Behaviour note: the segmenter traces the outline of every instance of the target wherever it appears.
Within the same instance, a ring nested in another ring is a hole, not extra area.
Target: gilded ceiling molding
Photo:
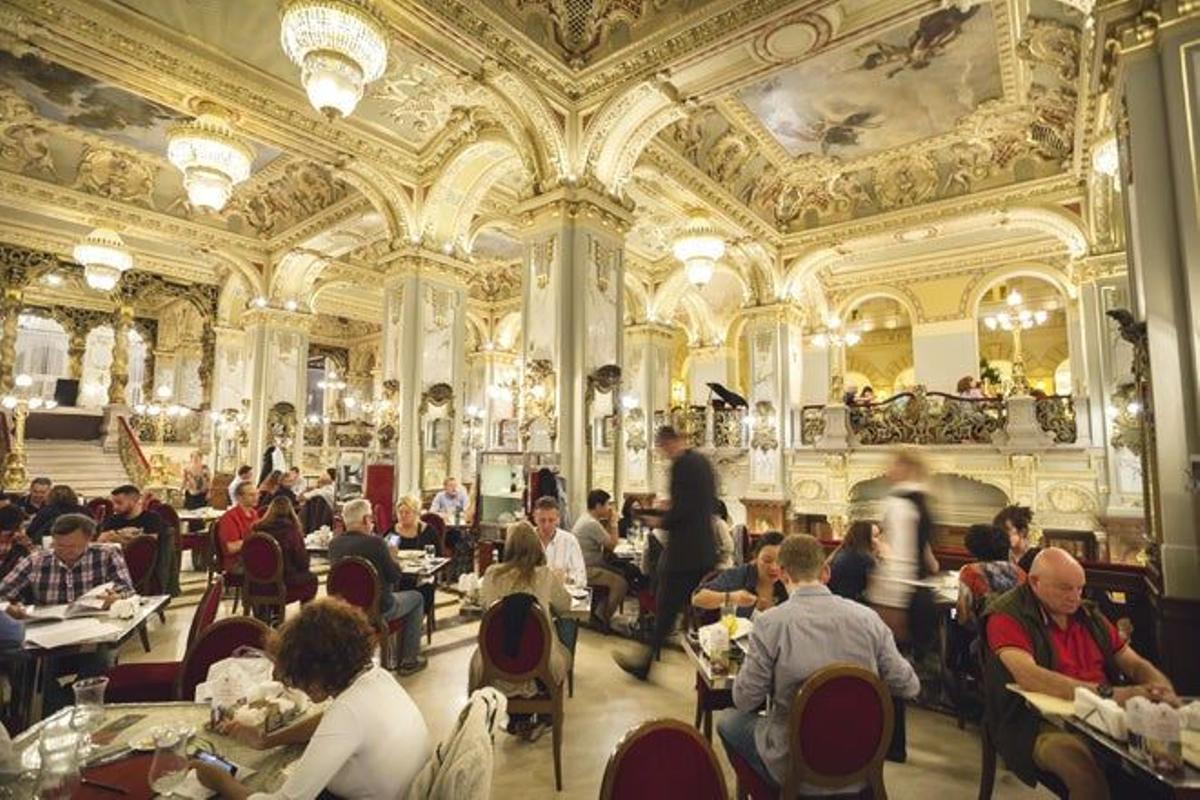
[[[253,252],[263,248],[258,240],[159,212],[117,201],[21,175],[0,171],[0,201],[28,210],[91,227],[100,219],[117,223],[122,230],[167,242],[200,244],[212,246],[229,246]]]
[[[676,181],[685,189],[699,197],[712,211],[745,234],[762,240],[764,245],[777,246],[783,241],[780,231],[751,211],[724,187],[677,153],[656,140],[649,143],[643,152],[639,167],[649,166]]]
[[[861,288],[837,299],[834,313],[840,320],[846,320],[855,307],[865,301],[878,298],[886,298],[898,303],[904,310],[911,324],[928,322],[923,306],[913,293],[902,286],[889,286],[881,281],[876,285]]]
[[[342,161],[333,170],[334,174],[359,191],[371,204],[384,220],[388,241],[394,241],[419,236],[420,228],[408,188],[382,170],[360,160]]]
[[[291,311],[269,307],[263,308],[252,307],[243,314],[242,320],[244,329],[254,326],[260,326],[268,328],[281,328],[307,334],[310,330],[316,319],[315,315],[309,312]]]
[[[1086,283],[1102,281],[1106,279],[1125,277],[1128,273],[1128,255],[1123,251],[1089,256],[1073,263],[1075,281],[1081,285]]]
[[[589,220],[603,228],[608,228],[623,236],[631,228],[632,214],[630,209],[610,196],[590,186],[566,185],[527,200],[516,207],[514,213],[520,224],[523,237],[560,224],[564,218]]]
[[[881,234],[945,222],[970,213],[985,213],[1001,209],[1038,205],[1052,205],[1076,201],[1080,198],[1080,188],[1076,179],[1070,174],[1062,174],[983,191],[965,196],[935,201],[918,207],[898,209],[866,218],[841,222],[814,229],[789,233],[783,240],[783,255],[785,259],[794,258],[797,250],[809,245],[835,242],[843,242],[876,234]]]
[[[535,91],[521,76],[490,59],[484,62],[480,80],[491,88],[514,116],[524,120],[539,163],[537,172],[545,189],[569,175],[571,164],[570,154],[560,119],[550,107],[541,94]]]
[[[374,210],[369,199],[354,192],[333,205],[320,211],[267,241],[269,251],[278,252],[298,246],[349,221],[354,220]]]

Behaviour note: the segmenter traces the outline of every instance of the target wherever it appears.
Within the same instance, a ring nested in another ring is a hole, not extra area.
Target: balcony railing
[[[1007,420],[1007,406],[1003,399],[989,398],[970,399],[937,392],[928,393],[918,386],[915,391],[898,394],[880,403],[851,407],[849,413],[850,428],[861,445],[899,444],[941,445],[954,444],[991,444],[997,433],[1005,428]]]
[[[712,443],[715,448],[728,449],[746,448],[747,444],[747,432],[745,423],[746,413],[745,409],[721,408],[713,410],[713,422]]]
[[[1036,398],[1035,411],[1037,420],[1041,429],[1052,437],[1057,444],[1072,444],[1077,441],[1078,435],[1075,404],[1073,397],[1061,395]]]
[[[825,424],[824,406],[818,405],[808,405],[801,408],[800,441],[803,446],[812,446],[825,434]]]

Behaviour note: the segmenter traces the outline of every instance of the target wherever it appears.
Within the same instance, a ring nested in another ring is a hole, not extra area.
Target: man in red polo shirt
[[[217,524],[217,533],[224,570],[228,572],[240,572],[240,553],[244,540],[250,535],[251,527],[260,519],[256,506],[258,495],[257,489],[251,481],[239,483],[235,492],[236,504],[223,513]]]
[[[987,642],[992,654],[985,663],[987,689],[985,723],[1008,767],[1028,784],[1035,785],[1038,769],[1056,774],[1068,787],[1071,798],[1109,798],[1109,790],[1103,771],[1096,763],[1086,743],[1078,737],[1051,727],[1030,710],[1020,697],[1004,687],[1014,681],[1024,689],[1072,700],[1075,688],[1083,686],[1123,704],[1134,695],[1178,704],[1170,680],[1119,637],[1115,627],[1081,596],[1085,583],[1085,570],[1069,553],[1059,548],[1046,548],[1035,557],[1027,583],[996,598],[985,613]]]

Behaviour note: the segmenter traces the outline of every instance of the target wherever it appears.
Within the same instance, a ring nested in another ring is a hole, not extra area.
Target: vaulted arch
[[[644,148],[660,130],[688,115],[686,109],[678,102],[674,88],[662,81],[644,81],[613,97],[602,106],[590,123],[584,135],[579,160],[574,167],[576,175],[592,175],[612,194],[619,195],[632,175],[634,166]]]
[[[658,287],[649,303],[650,314],[657,319],[669,319],[677,306],[685,297],[691,296],[700,299],[694,291],[695,287],[688,281],[684,268],[680,266]],[[721,261],[715,268],[715,273],[732,276],[739,283],[744,299],[751,295],[751,288],[744,275],[738,270]]]
[[[361,192],[383,219],[389,241],[419,237],[420,227],[416,219],[416,213],[407,188],[381,171],[362,161],[353,161],[334,169],[334,176],[343,180]]]
[[[556,182],[570,171],[570,158],[563,129],[559,119],[545,101],[542,95],[532,89],[528,83],[512,72],[492,64],[484,67],[483,80],[496,94],[510,115],[523,122],[527,137],[533,144],[532,150],[536,163],[536,175],[544,187]]]
[[[470,226],[480,202],[497,181],[514,169],[522,169],[522,159],[513,144],[501,135],[487,134],[462,148],[452,156],[431,188],[422,210],[422,237],[435,247],[451,247],[465,249]]]

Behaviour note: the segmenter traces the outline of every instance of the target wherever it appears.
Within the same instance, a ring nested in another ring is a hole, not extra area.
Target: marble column
[[[0,300],[0,309],[3,313],[2,333],[0,331],[0,393],[10,392],[14,386],[14,372],[16,361],[16,344],[19,316],[23,300],[23,291],[18,287],[4,287],[3,296]]]
[[[796,308],[787,303],[747,309],[744,334],[749,350],[749,382],[748,393],[750,429],[750,492],[753,497],[787,498],[786,453],[792,440],[793,412],[802,406],[802,316]]]
[[[126,406],[126,388],[128,383],[129,335],[134,320],[134,309],[132,305],[122,303],[113,314],[112,324],[114,335],[110,373],[109,395],[108,400],[110,405]]]
[[[632,407],[624,411],[625,425],[624,454],[628,489],[635,493],[655,492],[659,485],[658,475],[664,469],[653,446],[655,411],[668,411],[672,403],[670,398],[672,353],[675,331],[668,326],[652,323],[630,326],[625,332],[625,348],[623,390],[630,398]],[[693,394],[693,397],[707,397],[707,387],[702,395]]]
[[[623,284],[624,275],[623,240],[630,223],[629,211],[608,197],[587,188],[564,187],[528,201],[517,208],[525,251],[524,263],[522,348],[527,379],[542,363],[550,367],[554,401],[550,414],[555,436],[531,436],[527,448],[546,449],[558,456],[558,466],[566,482],[570,512],[575,517],[585,508],[589,425],[586,397],[587,377],[602,367],[622,364]],[[531,423],[529,397],[522,404],[522,427]],[[618,480],[616,495],[622,493]]]
[[[469,376],[468,380],[467,403],[476,405],[483,415],[477,423],[477,438],[482,450],[502,448],[497,425],[501,420],[516,419],[516,398],[507,389],[519,381],[520,374],[516,354],[510,351],[492,349],[476,351],[467,356]]]
[[[382,379],[399,381],[397,438],[395,446],[396,488],[398,495],[419,494],[423,488],[438,488],[447,474],[457,476],[461,463],[461,427],[465,389],[465,265],[453,259],[424,251],[412,251],[391,262],[384,292]],[[437,384],[448,384],[454,393],[448,406],[451,434],[449,447],[425,459],[429,424],[438,414],[435,406],[428,405],[424,417],[422,413],[422,398]],[[445,462],[436,475],[432,474],[444,452]]]
[[[1161,582],[1161,597],[1151,593],[1158,615],[1160,658],[1181,692],[1200,691],[1200,639],[1194,635],[1200,619],[1200,411],[1200,270],[1200,175],[1195,168],[1194,141],[1200,118],[1190,89],[1200,78],[1200,15],[1192,4],[1164,7],[1162,15],[1134,17],[1131,25],[1110,30],[1119,39],[1116,84],[1127,121],[1127,135],[1123,137],[1121,170],[1127,224],[1134,317],[1146,325],[1145,361],[1149,368],[1152,390],[1145,418],[1153,433],[1152,446],[1145,459],[1150,533],[1157,546],[1150,553],[1152,578]]]
[[[289,465],[298,465],[303,443],[303,422],[307,385],[307,365],[310,329],[313,319],[311,314],[269,308],[253,308],[244,314],[244,350],[246,361],[244,384],[251,400],[249,422],[249,457],[257,472],[265,449],[272,444],[283,448]],[[290,404],[294,413],[273,430],[271,424],[272,408],[281,403]],[[227,334],[226,347],[231,343]]]

